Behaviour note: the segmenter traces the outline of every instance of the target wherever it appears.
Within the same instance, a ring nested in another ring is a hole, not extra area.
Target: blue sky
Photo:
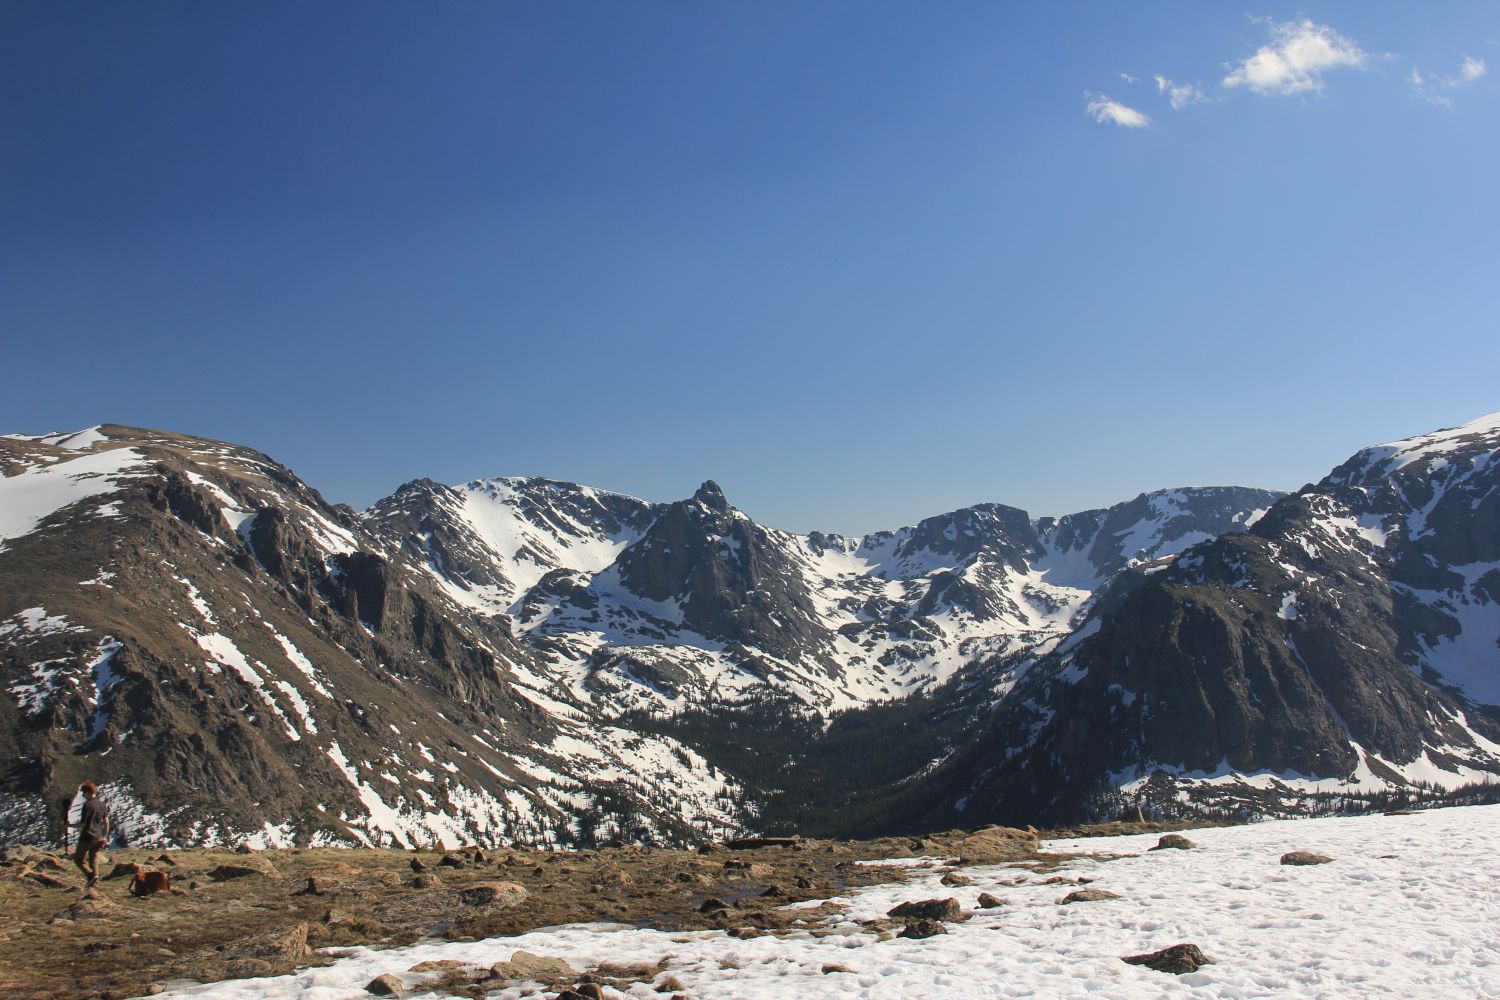
[[[40,432],[110,421],[173,429],[253,445],[287,464],[331,498],[362,506],[418,475],[450,482],[494,474],[547,475],[672,500],[712,477],[749,514],[776,527],[864,532],[984,500],[1061,514],[1166,486],[1230,483],[1296,489],[1360,447],[1500,410],[1497,261],[1500,7],[1490,3],[1108,4],[890,3],[58,4],[0,3],[0,430]]]

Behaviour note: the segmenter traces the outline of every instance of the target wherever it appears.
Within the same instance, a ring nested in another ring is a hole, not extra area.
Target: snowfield
[[[471,943],[437,942],[384,951],[357,949],[332,966],[277,978],[220,983],[163,994],[246,1000],[343,1000],[366,995],[363,986],[382,972],[402,975],[414,996],[444,996],[420,990],[421,975],[404,971],[420,961],[451,959],[487,966],[519,949],[565,959],[580,970],[602,963],[664,963],[690,996],[704,1000],[777,1000],[789,997],[925,998],[965,997],[1114,998],[1389,997],[1456,998],[1500,997],[1500,805],[1428,811],[1414,815],[1281,821],[1188,832],[1197,849],[1148,852],[1156,835],[1049,842],[1048,850],[1090,852],[1056,872],[1032,876],[1023,864],[965,868],[974,884],[952,889],[940,885],[936,859],[906,884],[874,887],[839,899],[849,910],[821,927],[833,934],[737,939],[720,932],[672,933],[608,924],[575,925]],[[879,940],[856,921],[878,917],[903,900],[955,896],[973,916],[937,938]],[[1121,958],[1182,942],[1197,943],[1216,963],[1177,977],[1122,963]],[[1121,899],[1058,905],[1073,885],[1039,884],[1052,875],[1089,878]],[[1311,867],[1282,867],[1278,858],[1294,849],[1330,855],[1333,863]],[[986,890],[1008,901],[1003,908],[975,911],[976,897]],[[647,983],[615,996],[660,997]],[[530,991],[514,987],[491,994],[509,1000]]]

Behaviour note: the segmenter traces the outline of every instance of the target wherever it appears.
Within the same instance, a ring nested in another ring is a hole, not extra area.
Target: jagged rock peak
[[[707,480],[699,488],[691,498],[716,511],[727,512],[730,506],[720,486],[714,480]]]

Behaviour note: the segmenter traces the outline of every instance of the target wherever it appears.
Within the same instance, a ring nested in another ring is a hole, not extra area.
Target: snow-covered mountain
[[[925,520],[914,526],[860,537],[785,532],[761,526],[729,504],[717,484],[708,481],[688,500],[666,505],[543,479],[498,479],[449,488],[422,481],[408,484],[365,514],[365,523],[427,573],[447,594],[476,612],[498,618],[581,697],[606,709],[662,712],[780,697],[818,712],[850,708],[940,686],[968,662],[1028,650],[1066,635],[1097,589],[1123,567],[1250,524],[1280,495],[1242,488],[1184,489],[1147,494],[1113,508],[1036,521],[1018,509],[987,503]]]
[[[1070,817],[1159,773],[1188,795],[1210,787],[1275,810],[1292,793],[1430,782],[1451,785],[1500,769],[1496,666],[1500,588],[1500,416],[1359,453],[1321,482],[1291,496],[1235,487],[1160,490],[1105,509],[1042,519],[1000,504],[980,504],[873,535],[794,534],[757,524],[708,481],[691,498],[664,504],[549,479],[487,479],[450,487],[416,479],[362,513],[332,504],[263,454],[221,442],[109,425],[72,434],[0,436],[0,744],[12,764],[0,776],[0,837],[58,828],[62,792],[93,776],[132,838],[153,840],[589,842],[617,837],[679,841],[777,820],[795,826],[842,807],[850,831]]]
[[[1426,782],[1447,788],[1500,775],[1500,413],[1461,426],[1360,451],[1321,481],[1279,501],[1246,532],[1227,534],[1117,578],[1099,597],[1084,624],[1035,668],[928,787],[948,782],[943,795],[955,816],[980,811],[1047,816],[1076,812],[1084,798],[1117,789],[1136,790],[1154,774],[1197,801],[1273,811],[1288,810],[1308,792],[1351,793]]]
[[[136,842],[244,839],[260,842],[565,841],[644,835],[680,840],[737,827],[747,818],[734,783],[677,741],[614,727],[552,678],[505,630],[453,600],[346,507],[331,506],[287,470],[249,449],[168,433],[107,426],[71,435],[0,437],[0,741],[8,766],[0,775],[0,840],[58,830],[62,795],[87,777],[99,780],[118,828]]]

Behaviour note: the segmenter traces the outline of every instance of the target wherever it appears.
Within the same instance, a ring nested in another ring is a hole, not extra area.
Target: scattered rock
[[[109,873],[103,876],[104,880],[109,880],[124,876],[128,876],[133,877],[142,870],[140,865],[131,863],[116,863]]]
[[[1196,844],[1188,838],[1180,834],[1171,833],[1160,836],[1157,844],[1149,850],[1153,851],[1171,849],[1178,849],[1183,850],[1196,848]]]
[[[292,894],[298,896],[321,896],[324,892],[319,886],[315,878],[310,876],[307,880],[306,886],[302,889]]]
[[[409,860],[409,865],[412,871],[416,873],[420,873],[426,871],[428,866],[418,858],[413,858]]]
[[[608,863],[599,869],[596,876],[598,882],[608,888],[619,888],[633,884],[633,879],[621,866],[615,863]]]
[[[800,837],[793,836],[791,837],[752,837],[726,841],[723,845],[730,850],[736,850],[755,849],[767,847],[782,847],[801,848]]]
[[[841,964],[830,963],[823,965],[821,970],[822,974],[826,975],[842,973],[853,973],[853,969]]]
[[[469,885],[458,890],[459,900],[465,905],[477,907],[508,908],[517,905],[526,899],[529,894],[525,888],[515,883],[507,882],[488,882]]]
[[[81,899],[53,916],[48,923],[56,923],[62,921],[81,921],[99,919],[111,919],[119,916],[119,908],[113,903],[91,888]]]
[[[379,996],[388,996],[397,997],[401,996],[405,988],[402,980],[392,974],[388,973],[379,976],[366,985],[365,989],[368,993]]]
[[[807,889],[813,887],[815,883],[812,879],[806,876],[798,876],[794,884],[799,888]]]
[[[942,885],[952,887],[960,887],[972,885],[972,879],[957,872],[949,872],[940,880]]]
[[[465,968],[465,963],[457,960],[430,960],[418,963],[407,970],[413,973],[452,972]]]
[[[963,919],[963,910],[958,900],[952,897],[944,899],[932,899],[916,901],[906,901],[888,911],[888,916],[913,920],[957,921]]]
[[[1006,901],[987,892],[981,892],[978,897],[977,904],[980,908],[995,908],[1006,905]]]
[[[494,978],[512,981],[535,981],[546,985],[575,979],[579,972],[563,959],[538,955],[517,949],[508,961],[497,963],[491,967],[491,974]]]
[[[253,863],[220,865],[208,873],[209,878],[218,881],[225,881],[249,877],[273,877],[276,873],[275,869],[267,862],[258,859]]]
[[[735,860],[723,862],[723,869],[725,873],[752,880],[765,879],[774,875],[775,869],[770,865],[757,862],[747,862]]]
[[[225,958],[271,958],[297,962],[311,953],[307,943],[308,925],[306,922],[250,936],[224,948]]]
[[[1280,859],[1281,865],[1302,866],[1316,865],[1330,863],[1333,859],[1329,857],[1311,852],[1303,851],[1293,851],[1283,855]]]
[[[940,920],[924,919],[918,919],[910,922],[899,932],[898,937],[913,939],[923,939],[948,933],[947,927]]]
[[[1151,953],[1125,957],[1121,960],[1129,964],[1141,965],[1156,971],[1178,975],[1194,972],[1206,964],[1213,964],[1213,960],[1206,956],[1196,944],[1182,943]]]
[[[984,864],[1025,859],[1040,850],[1039,836],[1033,831],[997,826],[979,830],[965,837],[962,844],[963,853],[969,862]]]
[[[441,887],[443,883],[441,879],[437,874],[429,873],[418,874],[407,883],[410,887],[421,889],[433,889]]]
[[[242,843],[235,848],[235,853],[243,855],[247,855],[255,853],[255,849],[247,844]]]
[[[674,975],[668,975],[655,984],[654,988],[655,992],[662,993],[670,993],[687,989],[679,978]],[[827,968],[824,969],[826,974]]]
[[[25,862],[39,857],[42,853],[38,848],[28,845],[14,845],[0,849],[0,863]]]
[[[709,897],[702,902],[698,908],[698,912],[706,914],[718,911],[725,911],[729,909],[729,904],[715,897]]]
[[[606,1000],[603,989],[599,984],[593,983],[581,983],[573,988],[572,992],[589,1000]]]
[[[153,860],[155,860],[163,864],[174,867],[178,864],[173,856],[167,853],[163,853]]]
[[[1068,894],[1058,902],[1063,905],[1079,902],[1112,900],[1121,898],[1118,894],[1102,889],[1088,888],[1074,891]]]
[[[1391,816],[1407,816],[1412,815],[1412,811],[1404,808],[1397,808],[1393,809],[1387,810],[1382,815]]]
[[[73,888],[72,884],[65,880],[43,872],[30,871],[21,876],[48,888],[59,889]]]
[[[445,867],[457,869],[467,868],[470,864],[465,858],[453,853],[447,853],[441,860],[437,862],[437,867]]]

